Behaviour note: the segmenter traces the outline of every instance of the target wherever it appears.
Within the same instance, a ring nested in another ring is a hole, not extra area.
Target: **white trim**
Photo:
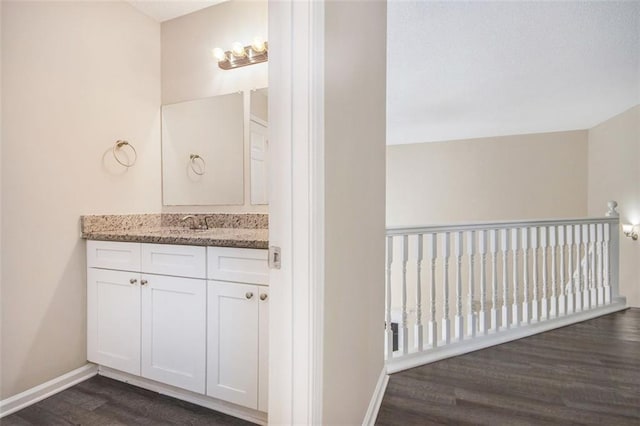
[[[379,377],[375,388],[362,424],[364,426],[373,426],[375,423],[389,380],[389,376],[386,371],[386,368],[383,368]]]
[[[270,335],[271,347],[270,352],[269,421],[275,424],[322,424],[323,398],[323,359],[324,213],[324,2],[284,0],[269,0],[270,71],[269,76],[269,128],[271,140],[278,141],[269,147],[270,163],[280,166],[270,170],[270,245],[281,246],[281,270],[271,270]]]
[[[4,400],[0,401],[0,418],[16,412],[64,390],[96,375],[98,371],[97,365],[88,363],[86,365],[55,378]]]
[[[103,366],[99,366],[98,371],[99,375],[130,384],[136,386],[174,398],[185,401],[245,420],[261,425],[267,425],[267,414],[262,412],[243,407],[203,395],[161,383],[155,381],[116,370]]]
[[[604,315],[623,310],[627,308],[625,297],[617,297],[609,305],[542,322],[522,326],[518,328],[506,330],[499,333],[481,337],[477,337],[471,340],[454,343],[424,352],[410,354],[387,362],[387,373],[391,374],[444,359],[464,354],[537,334],[591,319]]]
[[[311,376],[310,403],[311,410],[310,424],[322,424],[323,402],[323,372],[324,322],[325,236],[325,198],[324,125],[324,103],[325,33],[325,2],[313,1],[311,5],[310,15],[310,49],[311,53],[310,62],[311,73],[310,90],[310,185],[309,189],[310,199],[311,226],[310,269],[311,299],[311,326],[309,332],[312,337],[311,344]]]

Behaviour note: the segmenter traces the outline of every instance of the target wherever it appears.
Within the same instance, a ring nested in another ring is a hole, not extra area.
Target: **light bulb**
[[[220,62],[226,60],[226,53],[220,48],[216,48],[212,50],[212,54],[214,58]]]
[[[255,52],[260,53],[264,52],[266,50],[266,46],[264,40],[260,37],[255,37],[252,46],[252,48]]]
[[[622,225],[623,231],[626,235],[627,234],[631,233],[633,230],[633,225],[629,224],[624,224]]]
[[[232,52],[234,56],[239,57],[244,57],[246,54],[244,47],[241,43],[237,42],[234,42],[232,46]]]

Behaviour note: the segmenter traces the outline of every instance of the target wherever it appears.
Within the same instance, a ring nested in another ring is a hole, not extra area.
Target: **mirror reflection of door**
[[[269,170],[268,163],[268,123],[252,115],[250,125],[251,169],[251,205],[268,204],[268,174]]]

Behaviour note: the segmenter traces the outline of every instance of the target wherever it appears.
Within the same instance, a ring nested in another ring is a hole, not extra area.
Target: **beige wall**
[[[161,26],[162,66],[162,105],[241,91],[245,91],[245,106],[249,105],[249,91],[268,86],[268,64],[264,63],[232,70],[221,70],[210,52],[217,46],[227,51],[236,40],[246,45],[251,43],[256,36],[267,40],[267,0],[246,1],[236,0],[223,3],[171,20],[163,22]],[[244,204],[240,206],[196,206],[188,207],[166,206],[162,210],[169,211],[268,212],[268,206],[261,205],[255,206],[250,205],[250,177],[249,112],[248,106],[245,110],[244,193]]]
[[[325,69],[325,289],[323,424],[361,425],[383,364],[384,262],[384,219],[385,193],[379,189],[385,185],[386,59],[386,2],[330,2],[325,3],[325,49],[328,54]],[[371,55],[371,46],[375,46],[376,55]],[[357,20],[357,32],[353,27]]]
[[[446,224],[463,222],[570,217],[582,217],[587,213],[587,131],[570,131],[443,142],[387,146],[387,226]]]
[[[640,224],[640,105],[633,108],[610,119],[591,129],[588,134],[589,160],[588,189],[588,215],[602,215],[607,200],[615,200],[619,202],[620,219],[621,223]],[[640,243],[620,235],[620,293],[627,298],[629,305],[640,307]]]
[[[155,212],[160,209],[160,25],[123,2],[3,2],[2,31],[2,121],[3,154],[2,159],[2,386],[0,398],[8,397],[86,364],[86,322],[85,245],[79,234],[79,216],[85,214]],[[128,139],[139,152],[135,167],[125,170],[114,162],[110,149],[116,139]]]

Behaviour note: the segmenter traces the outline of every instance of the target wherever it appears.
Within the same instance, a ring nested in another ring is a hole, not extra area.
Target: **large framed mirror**
[[[268,88],[261,88],[263,89],[252,90],[250,97],[250,124],[249,128],[250,136],[250,197],[252,205],[263,205],[268,204],[268,175],[269,171],[268,156],[269,143],[268,130]]]
[[[162,106],[162,153],[163,205],[244,205],[244,98],[243,93],[235,93],[166,105]]]

